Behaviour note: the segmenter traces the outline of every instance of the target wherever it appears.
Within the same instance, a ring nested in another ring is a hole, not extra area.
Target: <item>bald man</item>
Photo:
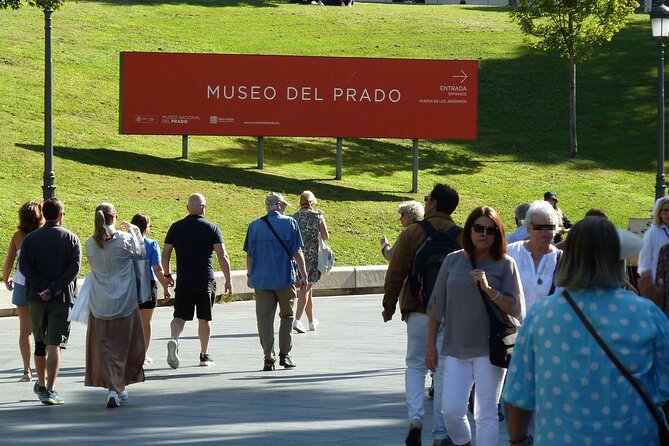
[[[188,216],[172,224],[165,238],[162,256],[162,265],[168,286],[173,286],[175,282],[170,271],[170,260],[172,249],[176,250],[176,262],[178,279],[176,283],[173,319],[171,323],[171,337],[167,345],[168,352],[167,363],[174,369],[179,368],[178,339],[183,330],[186,321],[191,321],[196,313],[198,321],[198,332],[200,343],[200,366],[211,366],[215,362],[208,353],[208,345],[211,334],[212,307],[216,296],[216,284],[214,279],[213,252],[217,255],[218,261],[225,278],[225,291],[228,295],[232,294],[229,259],[223,241],[222,233],[217,225],[205,219],[206,205],[205,197],[200,193],[190,195],[187,206]]]

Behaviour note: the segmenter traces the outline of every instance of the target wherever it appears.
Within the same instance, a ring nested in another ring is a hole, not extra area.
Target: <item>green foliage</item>
[[[43,10],[49,8],[55,10],[59,8],[66,0],[27,0],[26,3],[32,6],[35,6]],[[9,8],[14,9],[18,9],[22,6],[23,0],[0,0],[0,9],[5,9]]]
[[[522,32],[528,36],[527,43],[538,49],[556,51],[563,57],[569,57],[570,41],[574,46],[574,54],[576,58],[582,60],[590,55],[594,47],[612,39],[614,35],[624,27],[637,6],[637,0],[519,0],[517,8],[512,9],[510,13],[512,20],[519,24]]]

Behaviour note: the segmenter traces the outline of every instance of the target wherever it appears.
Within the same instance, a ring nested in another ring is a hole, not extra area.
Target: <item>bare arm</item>
[[[440,322],[434,317],[434,307],[429,315],[428,330],[427,345],[425,363],[426,367],[433,372],[435,372],[438,366],[438,352],[436,344],[437,334]]]
[[[227,252],[223,244],[214,244],[213,247],[217,255],[218,261],[225,278],[225,292],[229,295],[231,295],[233,291],[232,288],[230,268],[230,264]]]
[[[163,269],[161,265],[155,265],[152,267],[156,277],[158,281],[161,285],[163,289],[164,295],[164,300],[169,300],[171,297],[168,286],[167,279],[164,275]]]
[[[329,239],[329,234],[325,220],[323,216],[321,214],[321,218],[319,220],[319,229],[321,237],[324,241],[325,241]]]
[[[13,284],[10,279],[10,275],[16,259],[16,252],[17,252],[15,240],[17,237],[18,232],[13,235],[9,245],[6,259],[3,267],[2,278],[8,290],[13,290]]]
[[[300,286],[300,290],[306,291],[309,284],[308,281],[308,276],[304,256],[301,248],[296,251],[294,255],[294,259],[296,260],[301,281]]]
[[[527,437],[527,432],[532,413],[532,412],[513,406],[509,403],[508,408],[509,414],[508,431],[510,443],[522,445],[531,444],[527,442],[523,443],[522,440]]]
[[[171,253],[173,249],[173,245],[165,243],[163,249],[161,259],[162,266],[167,286],[173,286],[175,282],[173,278],[171,277],[170,262]]]

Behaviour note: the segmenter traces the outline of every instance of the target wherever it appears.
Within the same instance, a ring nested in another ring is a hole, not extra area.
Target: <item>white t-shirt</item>
[[[556,269],[557,259],[557,254],[562,251],[558,249],[551,251],[543,256],[536,270],[531,252],[524,246],[526,241],[519,241],[507,245],[507,254],[515,260],[518,268],[525,298],[526,311],[529,311],[532,306],[538,301],[548,295],[552,286]],[[562,288],[556,288],[554,294],[562,291]]]

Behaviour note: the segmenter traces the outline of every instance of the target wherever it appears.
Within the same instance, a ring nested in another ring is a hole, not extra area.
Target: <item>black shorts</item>
[[[157,303],[157,284],[154,280],[150,282],[151,288],[151,299],[148,301],[141,304],[139,304],[139,308],[142,309],[153,309],[156,307]]]
[[[214,279],[194,280],[185,280],[177,279],[175,290],[174,317],[188,321],[192,320],[196,309],[197,309],[197,319],[202,320],[211,321],[211,310],[215,300],[216,294],[216,283]]]

